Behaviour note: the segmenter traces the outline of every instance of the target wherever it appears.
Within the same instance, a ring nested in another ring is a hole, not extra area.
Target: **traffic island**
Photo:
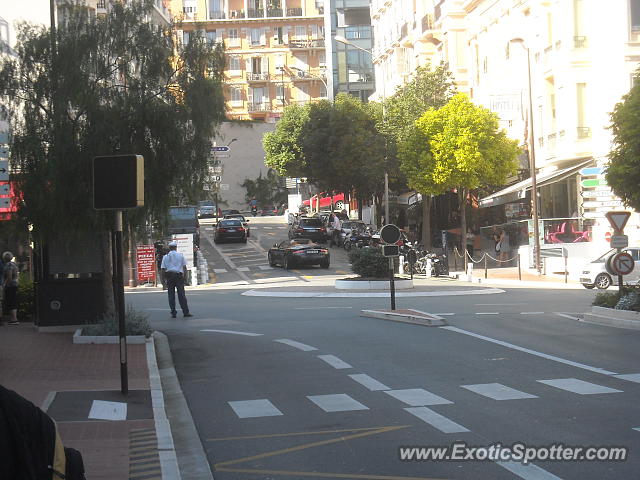
[[[339,290],[390,290],[390,283],[389,279],[372,278],[352,277],[353,278],[339,279],[335,280],[335,288]],[[396,290],[405,290],[414,288],[413,281],[409,279],[395,277],[394,284]]]
[[[439,316],[413,309],[398,309],[394,310],[380,309],[375,310],[361,310],[361,316],[405,323],[427,326],[437,327],[446,325],[445,320]]]
[[[640,330],[640,312],[616,309],[604,307],[594,306],[591,313],[586,313],[581,316],[581,320],[585,322],[621,328],[635,329]]]

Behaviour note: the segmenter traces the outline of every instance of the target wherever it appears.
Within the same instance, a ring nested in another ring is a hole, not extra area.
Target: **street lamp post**
[[[385,162],[384,185],[384,194],[385,216],[385,223],[390,223],[389,207],[388,171],[386,171],[387,157],[386,135],[385,137]],[[336,41],[345,45],[350,46],[367,53],[373,57],[373,53],[372,51],[359,46],[353,43],[340,34],[333,37]],[[386,85],[385,83],[386,79],[385,62],[382,63],[383,72],[382,91],[383,123],[386,115],[386,108],[385,104],[386,100]]]
[[[535,155],[535,147],[533,121],[532,83],[531,78],[530,50],[523,38],[512,38],[509,43],[519,43],[526,50],[527,58],[528,88],[529,114],[529,142],[528,140],[529,165],[531,180],[532,210],[534,242],[534,266],[539,275],[541,271],[541,257],[540,250],[539,227],[538,223],[539,221],[536,166]]]

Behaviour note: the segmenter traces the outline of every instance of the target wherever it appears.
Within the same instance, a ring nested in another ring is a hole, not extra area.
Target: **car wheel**
[[[289,270],[291,266],[290,263],[289,257],[285,255],[283,261],[283,267],[285,270]]]
[[[596,286],[593,284],[582,284],[584,288],[588,289],[592,289]]]
[[[328,269],[330,266],[330,262],[327,260],[320,262],[320,267],[324,269]]]
[[[607,289],[612,283],[611,277],[607,274],[606,273],[602,273],[597,275],[594,282],[595,286],[599,289]]]
[[[344,208],[344,202],[342,201],[337,201],[335,204],[335,210],[343,210]]]
[[[275,262],[270,252],[268,255],[268,260],[269,266],[273,267],[276,266]]]

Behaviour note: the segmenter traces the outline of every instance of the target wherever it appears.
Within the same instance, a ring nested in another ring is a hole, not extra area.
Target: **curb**
[[[447,324],[442,317],[413,309],[407,309],[408,311],[415,312],[415,314],[407,314],[384,310],[362,310],[360,316],[379,319],[387,320],[433,327],[445,326]]]
[[[161,466],[162,478],[169,480],[176,479],[181,480],[173,439],[169,422],[167,418],[164,401],[161,379],[157,363],[154,336],[151,336],[149,340],[146,344],[146,348],[152,404],[157,441],[157,448]]]
[[[167,425],[169,432],[175,439],[177,447],[171,452],[177,460],[175,467],[175,476],[165,476],[163,467],[163,479],[206,480],[213,480],[212,472],[186,400],[181,389],[174,366],[167,336],[159,331],[153,332],[158,360],[158,377],[162,383],[162,388],[159,394],[166,401]]]
[[[640,330],[640,312],[613,309],[602,307],[594,307],[592,309],[592,313],[585,313],[581,319],[583,322],[621,328]]]
[[[339,290],[390,290],[390,280],[359,280],[337,279],[335,282],[335,288]],[[415,288],[414,287],[413,281],[409,279],[395,279],[394,283],[396,290],[402,290]]]
[[[577,289],[579,290],[584,288],[580,283],[569,283],[549,281],[533,281],[510,279],[503,279],[497,278],[493,279],[489,278],[474,277],[463,273],[453,273],[449,275],[449,277],[462,282],[478,284],[495,284],[507,286],[517,286],[542,288],[563,289]]]
[[[82,335],[82,329],[80,328],[75,331],[73,338],[73,344],[120,344],[120,337],[115,335],[105,336],[94,336]],[[127,335],[126,340],[127,344],[145,344],[146,340],[145,335]]]

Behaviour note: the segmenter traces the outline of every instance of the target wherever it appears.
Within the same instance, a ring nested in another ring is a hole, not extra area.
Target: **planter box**
[[[73,336],[73,344],[119,344],[119,336],[94,336],[82,335],[82,329],[77,329]],[[126,338],[127,344],[146,344],[146,337],[143,335],[128,335]]]
[[[343,279],[335,280],[335,288],[342,290],[390,290],[389,280],[369,280]],[[411,289],[414,287],[412,279],[396,279],[394,283],[396,290],[402,290]]]
[[[584,314],[584,321],[604,325],[622,328],[636,329],[640,329],[640,312],[624,310],[619,310],[611,308],[593,306],[592,309],[592,314]]]

